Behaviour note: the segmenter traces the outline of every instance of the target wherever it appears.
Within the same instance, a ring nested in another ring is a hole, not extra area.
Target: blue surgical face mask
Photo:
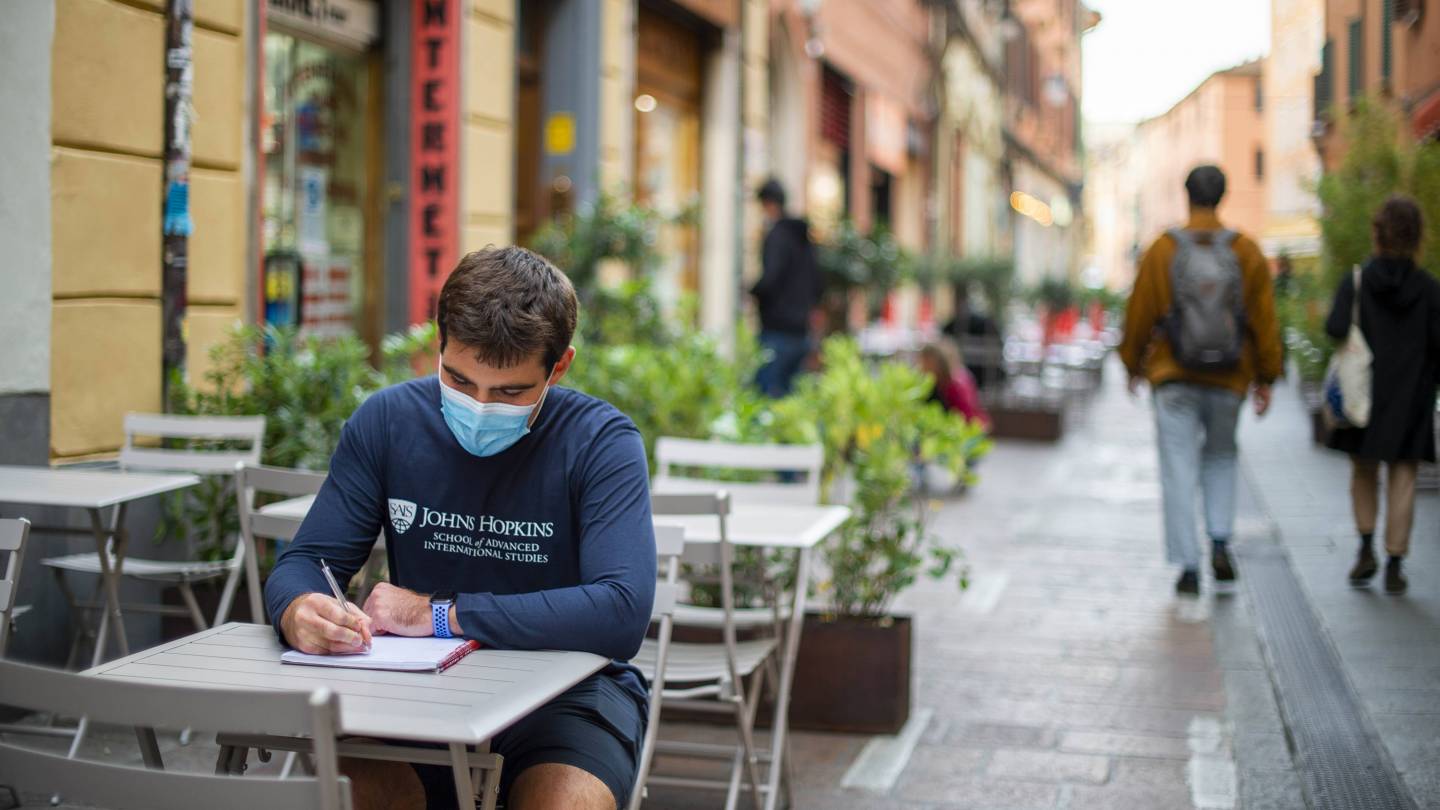
[[[437,370],[441,393],[441,410],[447,425],[463,449],[475,456],[484,457],[492,456],[504,451],[530,432],[530,425],[548,393],[548,381],[540,397],[534,405],[524,406],[501,403],[481,403],[447,385]]]

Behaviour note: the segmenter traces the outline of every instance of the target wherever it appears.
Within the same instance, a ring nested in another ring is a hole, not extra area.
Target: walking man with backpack
[[[1257,243],[1222,226],[1215,211],[1225,192],[1225,176],[1217,166],[1205,165],[1192,170],[1185,183],[1190,206],[1188,223],[1159,237],[1144,254],[1128,305],[1120,353],[1129,373],[1132,394],[1147,380],[1153,389],[1168,561],[1183,568],[1175,589],[1181,594],[1198,595],[1200,555],[1195,508],[1197,490],[1203,491],[1205,524],[1212,543],[1212,567],[1217,582],[1233,581],[1236,574],[1227,546],[1233,532],[1238,468],[1236,430],[1243,399],[1253,390],[1256,415],[1264,415],[1271,402],[1271,385],[1282,373],[1281,346],[1268,265]]]

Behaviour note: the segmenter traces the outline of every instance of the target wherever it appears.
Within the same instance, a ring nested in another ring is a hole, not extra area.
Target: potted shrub
[[[773,404],[765,412],[764,436],[747,435],[746,440],[819,441],[825,448],[825,481],[829,501],[850,505],[853,517],[823,549],[815,602],[820,606],[805,618],[789,721],[796,728],[863,733],[896,733],[909,718],[912,619],[891,612],[892,601],[922,575],[955,578],[963,589],[966,580],[958,549],[938,543],[929,531],[926,499],[918,496],[915,481],[917,466],[940,463],[959,478],[968,477],[969,464],[989,449],[981,427],[949,414],[929,401],[931,381],[906,363],[884,362],[873,368],[864,363],[854,339],[835,337],[824,342],[821,372],[802,379],[791,397]],[[839,669],[847,672],[844,680],[832,677]]]

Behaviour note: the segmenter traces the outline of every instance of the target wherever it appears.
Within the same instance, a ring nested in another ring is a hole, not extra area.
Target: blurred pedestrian
[[[790,393],[794,376],[799,372],[810,349],[809,328],[811,311],[819,304],[822,291],[822,280],[806,220],[788,216],[785,209],[786,195],[782,185],[773,178],[764,183],[758,192],[767,228],[762,247],[762,275],[750,291],[757,301],[761,325],[760,342],[768,357],[756,376],[756,384],[765,395],[777,398]]]
[[[1143,256],[1128,307],[1120,353],[1129,373],[1132,394],[1147,379],[1153,389],[1168,561],[1183,567],[1175,589],[1182,594],[1198,594],[1200,557],[1195,510],[1197,488],[1203,492],[1205,521],[1212,547],[1211,562],[1216,581],[1231,581],[1237,576],[1227,547],[1233,533],[1237,476],[1236,428],[1243,399],[1253,387],[1256,414],[1264,416],[1271,402],[1271,383],[1281,375],[1281,347],[1268,264],[1255,241],[1223,227],[1215,211],[1225,192],[1225,176],[1218,167],[1206,165],[1192,170],[1184,183],[1189,199],[1189,220],[1184,228],[1173,228],[1157,239]]]
[[[941,346],[929,344],[922,348],[919,359],[920,368],[932,379],[934,384],[929,399],[940,405],[947,411],[962,416],[968,420],[981,423],[988,432],[991,425],[990,417],[981,404],[978,387],[970,371],[962,364],[952,364]]]
[[[1360,547],[1349,576],[1353,585],[1367,582],[1378,570],[1372,543],[1378,520],[1380,465],[1385,464],[1387,477],[1385,545],[1388,556],[1384,585],[1387,593],[1403,593],[1408,585],[1402,569],[1413,524],[1416,481],[1419,461],[1436,461],[1435,424],[1436,385],[1440,383],[1440,283],[1415,263],[1422,236],[1422,214],[1415,200],[1394,195],[1377,212],[1372,227],[1375,253],[1360,271],[1360,288],[1357,292],[1353,275],[1347,273],[1338,288],[1325,328],[1330,337],[1343,340],[1351,328],[1352,310],[1358,297],[1359,326],[1373,355],[1371,410],[1367,426],[1332,430],[1327,446],[1349,454],[1353,462],[1351,494]]]

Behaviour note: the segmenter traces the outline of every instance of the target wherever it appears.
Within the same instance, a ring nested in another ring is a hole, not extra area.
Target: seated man
[[[629,419],[606,403],[558,385],[573,361],[578,302],[570,280],[547,261],[520,247],[480,250],[461,259],[438,300],[439,374],[387,388],[368,399],[345,424],[327,479],[308,516],[266,583],[266,600],[277,630],[291,646],[311,654],[356,652],[375,633],[464,637],[499,649],[561,649],[597,653],[616,661],[495,738],[492,749],[505,757],[500,796],[512,810],[624,807],[633,785],[646,719],[646,688],[638,672],[624,662],[636,653],[648,627],[656,575],[646,456],[640,434]],[[454,781],[448,768],[346,761],[358,807],[455,807]],[[318,562],[324,559],[343,581],[360,569],[383,527],[393,584],[378,584],[360,612],[344,612],[330,593]]]

